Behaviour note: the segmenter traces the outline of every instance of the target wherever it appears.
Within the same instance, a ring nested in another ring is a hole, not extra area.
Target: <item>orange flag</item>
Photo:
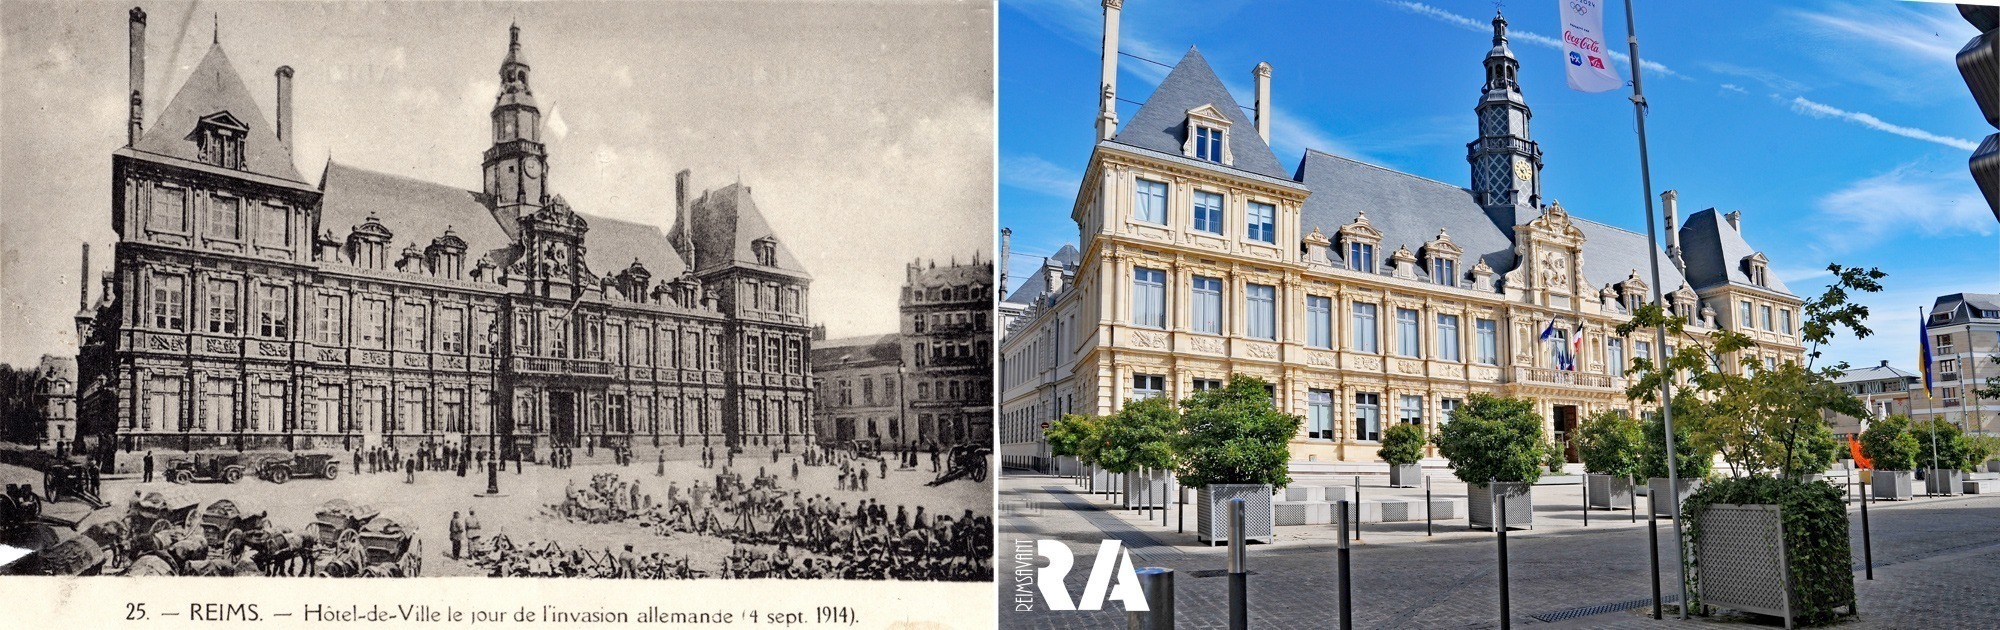
[[[1860,467],[1868,469],[1873,469],[1872,462],[1863,455],[1861,445],[1854,437],[1850,436],[1848,441],[1850,449],[1851,457]]]

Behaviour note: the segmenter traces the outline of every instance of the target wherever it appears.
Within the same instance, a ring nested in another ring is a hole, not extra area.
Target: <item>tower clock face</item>
[[[526,160],[523,166],[524,175],[531,179],[539,178],[541,174],[541,166],[539,161],[535,160]]]
[[[1533,167],[1528,162],[1522,161],[1516,161],[1513,167],[1516,177],[1522,181],[1527,181],[1533,176]]]

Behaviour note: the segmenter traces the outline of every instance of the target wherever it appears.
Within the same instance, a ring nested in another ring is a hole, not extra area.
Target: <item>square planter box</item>
[[[1282,491],[1282,500],[1297,502],[1334,502],[1351,499],[1349,486],[1306,486],[1295,485],[1286,487]]]
[[[1088,468],[1088,474],[1084,475],[1084,487],[1088,493],[1097,494],[1111,494],[1114,489],[1115,474],[1094,466]]]
[[[1910,500],[1913,495],[1913,489],[1914,471],[1894,471],[1878,470],[1873,472],[1870,484],[1871,488],[1871,494],[1875,500]]]
[[[1523,482],[1501,482],[1492,484],[1469,484],[1467,497],[1470,528],[1494,530],[1494,495],[1498,493],[1500,506],[1505,512],[1507,529],[1532,529],[1533,508],[1530,484]]]
[[[2000,459],[1991,460],[1985,463],[1987,472],[2000,473]]]
[[[1214,484],[1197,489],[1197,513],[1198,541],[1212,545],[1225,544],[1229,541],[1229,499],[1242,498],[1245,504],[1245,541],[1274,542],[1275,513],[1273,500],[1274,490],[1270,485],[1250,484]]]
[[[1964,472],[1956,469],[1945,470],[1941,469],[1930,469],[1926,475],[1926,491],[1931,494],[1938,495],[1959,495],[1965,478]]]
[[[1155,470],[1153,471],[1137,471],[1123,474],[1123,492],[1120,503],[1124,508],[1130,509],[1150,507],[1163,507],[1172,505],[1175,490],[1174,477],[1170,472]]]
[[[1389,486],[1399,488],[1409,488],[1421,485],[1423,476],[1420,464],[1414,463],[1410,464],[1389,464]]]
[[[1619,510],[1630,509],[1636,506],[1632,480],[1628,477],[1596,474],[1587,474],[1585,480],[1589,507],[1595,509]]]
[[[1648,483],[1648,494],[1652,512],[1656,516],[1664,518],[1671,518],[1676,510],[1677,505],[1671,506],[1664,501],[1658,500],[1670,496],[1668,489],[1669,480],[1665,478],[1649,478]],[[1677,502],[1684,503],[1686,499],[1702,486],[1702,479],[1680,479],[1680,492],[1674,494],[1674,498]]]

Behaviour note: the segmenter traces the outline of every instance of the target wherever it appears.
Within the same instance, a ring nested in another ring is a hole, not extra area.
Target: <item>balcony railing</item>
[[[1514,366],[1512,381],[1522,383],[1601,388],[1612,388],[1611,377],[1606,375],[1521,366]]]

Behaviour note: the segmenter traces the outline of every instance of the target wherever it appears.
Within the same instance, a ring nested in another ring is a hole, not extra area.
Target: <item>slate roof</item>
[[[1499,274],[1515,267],[1512,236],[1495,226],[1467,189],[1310,149],[1301,159],[1296,178],[1312,191],[1302,206],[1303,231],[1309,233],[1316,227],[1336,244],[1330,250],[1337,265],[1346,261],[1336,235],[1337,230],[1353,221],[1358,214],[1366,211],[1371,226],[1384,234],[1376,255],[1380,262],[1402,245],[1421,256],[1420,247],[1436,238],[1439,228],[1446,230],[1452,242],[1464,250],[1461,260],[1461,271],[1469,271],[1475,258],[1483,259]]]
[[[1229,147],[1234,164],[1226,167],[1284,180],[1288,178],[1271,149],[1257,133],[1254,123],[1243,111],[1199,52],[1191,47],[1134,115],[1110,141],[1179,157],[1186,140],[1187,111],[1210,104],[1230,120]]]
[[[1963,312],[1962,306],[1983,311],[2000,311],[2000,294],[1957,293],[1938,297],[1934,303],[1932,325],[1945,325],[1965,323],[1972,319],[1991,319],[1978,314]],[[1935,313],[1948,313],[1949,321],[1940,322],[1935,319]]]
[[[145,129],[133,148],[139,151],[169,156],[199,162],[199,148],[192,136],[201,118],[224,111],[248,127],[243,154],[245,171],[303,183],[290,150],[275,134],[275,127],[268,122],[219,44],[213,44],[166,107]]]
[[[811,354],[815,371],[821,371],[831,367],[853,364],[900,361],[900,334],[887,334],[813,341]]]
[[[1585,234],[1583,275],[1593,289],[1601,290],[1607,285],[1623,282],[1635,272],[1651,287],[1652,283],[1649,264],[1643,252],[1648,249],[1647,237],[1643,234],[1581,218],[1571,213],[1572,223]],[[1659,265],[1661,293],[1669,293],[1679,288],[1684,282],[1684,277],[1673,265],[1663,250],[1654,247],[1652,251]]]
[[[1759,287],[1752,282],[1742,266],[1743,259],[1757,253],[1743,238],[1739,229],[1729,225],[1715,208],[1710,208],[1690,215],[1680,228],[1680,239],[1688,280],[1695,289],[1701,290],[1726,284],[1757,289],[1766,289],[1789,295],[1793,293],[1772,273],[1766,272],[1767,286]]]
[[[944,266],[937,266],[935,261],[931,261],[931,266],[922,270],[915,276],[908,279],[908,284],[915,287],[952,287],[968,285],[981,286],[990,284],[993,280],[993,271],[990,263],[983,263],[976,259],[966,264],[952,264]]]
[[[468,263],[492,252],[495,265],[503,266],[512,260],[513,239],[501,226],[502,218],[492,214],[482,201],[480,193],[411,178],[366,170],[329,161],[322,179],[321,232],[332,231],[336,239],[344,239],[351,229],[372,215],[395,235],[390,250],[398,253],[405,244],[414,243],[421,249],[449,229],[468,244]],[[591,272],[610,277],[627,268],[636,258],[658,282],[680,276],[685,267],[664,233],[655,226],[577,212],[587,224],[585,259]]]
[[[1066,244],[1054,254],[1046,259],[1044,265],[1035,267],[1026,278],[1004,301],[1017,304],[1032,304],[1047,288],[1046,275],[1042,272],[1048,262],[1054,262],[1064,269],[1076,266],[1080,261],[1080,253],[1074,245]]]
[[[752,243],[758,239],[775,236],[752,197],[750,187],[735,183],[720,189],[705,192],[698,198],[689,202],[696,269],[703,272],[731,264],[749,268],[776,270],[799,276],[808,276],[801,264],[789,251],[784,240],[776,240],[774,267],[758,265]],[[679,236],[683,227],[676,225],[674,235]]]
[[[1833,381],[1838,384],[1844,384],[1882,380],[1904,380],[1917,379],[1919,375],[1887,365],[1887,361],[1883,361],[1880,365],[1851,369]]]

